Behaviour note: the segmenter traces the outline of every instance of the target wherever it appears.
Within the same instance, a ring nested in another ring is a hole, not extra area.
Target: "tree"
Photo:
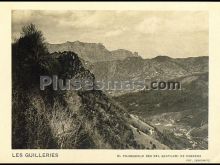
[[[29,84],[34,84],[39,81],[39,76],[45,72],[45,68],[44,68],[46,60],[45,59],[49,53],[48,52],[42,32],[36,28],[35,24],[30,24],[26,26],[25,25],[22,29],[21,36],[12,46],[13,72],[13,81],[18,81],[23,87],[24,83],[27,88]]]
[[[48,54],[48,51],[45,42],[45,40],[41,31],[37,29],[35,25],[33,24],[29,24],[31,25],[24,26],[22,29],[21,36],[19,40],[17,41],[19,48],[18,50],[25,54],[20,54],[20,56],[19,57],[27,59],[27,58],[31,61],[37,62],[41,59],[39,58]]]
[[[48,51],[46,47],[45,40],[41,31],[37,29],[35,25],[33,24],[29,24],[31,25],[24,26],[22,29],[20,42],[28,46],[27,49],[31,54],[32,52],[32,58],[35,60],[39,60],[41,56],[47,55],[48,53]]]

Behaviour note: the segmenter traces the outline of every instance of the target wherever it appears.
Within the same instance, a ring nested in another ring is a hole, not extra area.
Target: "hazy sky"
[[[110,50],[120,49],[120,48],[138,52],[143,58],[151,58],[160,55],[167,55],[173,57],[208,56],[208,12],[175,11],[51,11],[30,11],[28,10],[24,11],[21,10],[12,12],[12,39],[19,37],[22,26],[33,22],[43,33],[48,43],[62,43],[68,41],[76,41],[102,43]]]

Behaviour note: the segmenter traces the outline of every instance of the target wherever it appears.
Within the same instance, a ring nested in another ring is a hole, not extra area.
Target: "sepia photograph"
[[[150,10],[11,10],[11,39],[12,95],[11,104],[12,108],[11,149],[105,149],[166,150],[208,150],[209,138],[208,134],[209,119],[209,15],[208,11]]]

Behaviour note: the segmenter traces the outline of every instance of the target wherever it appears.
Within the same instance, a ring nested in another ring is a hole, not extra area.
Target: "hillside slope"
[[[151,59],[143,59],[139,57],[129,57],[123,60],[118,60],[106,62],[98,62],[91,65],[89,69],[95,75],[98,80],[134,80],[155,79],[169,80],[171,79],[188,75],[195,73],[202,72],[208,72],[208,57],[198,57],[178,59],[169,58],[169,57],[158,56],[158,57]]]
[[[88,91],[82,89],[78,91],[73,90],[63,91],[54,91],[49,88],[44,91],[40,91],[36,86],[26,91],[15,88],[13,90],[13,148],[69,148],[84,148],[105,149],[109,148],[116,149],[143,148],[143,145],[139,144],[136,140],[129,122],[128,113],[113,100],[105,95],[102,91],[92,90]],[[59,54],[55,60],[59,60],[54,64],[58,64],[61,69],[59,73],[66,73],[64,74],[60,74],[60,77],[75,79],[88,79],[94,82],[94,77],[87,69],[83,68],[82,64],[76,54],[71,52],[64,52]],[[25,136],[20,136],[21,129],[24,135]],[[22,119],[23,122],[18,122]]]
[[[208,128],[207,123],[208,125],[208,73],[202,73],[198,74],[194,74],[174,79],[182,83],[182,90],[156,90],[158,91],[153,90],[131,93],[115,97],[115,101],[116,100],[128,110],[128,112],[134,114],[138,116],[145,122],[149,123],[154,127],[158,129],[162,136],[168,135],[170,138],[168,139],[176,139],[170,144],[175,144],[179,143],[181,145],[176,147],[188,149],[207,149]],[[161,142],[164,140],[160,140]]]

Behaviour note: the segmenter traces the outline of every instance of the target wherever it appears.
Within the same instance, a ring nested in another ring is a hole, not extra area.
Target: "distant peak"
[[[131,52],[131,51],[124,49],[117,49],[115,50],[111,51],[113,52]]]
[[[75,43],[81,43],[81,41],[77,40],[75,41],[73,42]]]
[[[168,56],[164,55],[160,55],[154,58],[152,59],[159,61],[163,61],[172,59]]]
[[[78,41],[67,41],[63,44],[79,44],[83,42],[81,42],[77,40]]]
[[[103,43],[92,43],[86,42],[82,42],[78,40],[77,40],[73,42],[67,41],[66,40],[65,44],[70,44],[83,45],[95,45],[101,47],[101,48],[104,47]]]

